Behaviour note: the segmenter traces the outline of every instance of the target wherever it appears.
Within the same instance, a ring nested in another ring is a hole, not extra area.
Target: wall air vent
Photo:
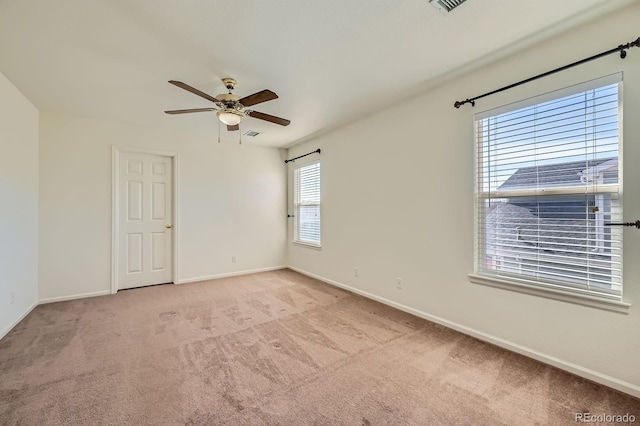
[[[437,9],[444,14],[451,12],[455,8],[459,6],[467,0],[429,0],[429,3]]]

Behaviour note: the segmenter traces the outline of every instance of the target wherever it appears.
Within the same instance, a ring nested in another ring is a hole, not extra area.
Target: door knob
[[[172,225],[171,224],[167,224],[166,223],[165,228],[170,229],[172,228]]]

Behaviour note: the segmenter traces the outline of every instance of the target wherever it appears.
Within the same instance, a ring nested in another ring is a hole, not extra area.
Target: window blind
[[[622,232],[620,228],[604,226],[608,222],[622,221],[621,188],[620,99],[619,91],[620,77],[608,77],[537,98],[527,100],[525,106],[518,104],[476,116],[476,273],[510,282],[619,300],[622,296]]]
[[[294,241],[301,243],[320,246],[321,240],[320,201],[320,162],[313,163],[299,166],[294,168],[294,208],[295,212]]]

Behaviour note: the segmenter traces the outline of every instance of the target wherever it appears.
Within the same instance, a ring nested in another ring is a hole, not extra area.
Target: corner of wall
[[[0,282],[0,339],[5,335],[37,306],[38,294],[38,226],[39,185],[38,181],[39,115],[37,108],[0,72],[0,150],[8,155],[0,156],[0,196],[7,204],[0,211],[0,231],[2,235],[0,242],[0,269],[4,273]]]

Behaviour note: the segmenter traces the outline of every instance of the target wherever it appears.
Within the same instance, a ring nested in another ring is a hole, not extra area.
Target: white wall
[[[0,72],[0,338],[6,334],[17,322],[35,306],[37,299],[38,259],[38,110]],[[13,294],[13,304],[10,302]]]
[[[625,60],[613,55],[500,94],[480,100],[474,108],[467,104],[456,111],[453,103],[606,50],[637,38],[640,4],[631,7],[455,79],[398,106],[386,108],[382,99],[380,113],[290,149],[290,158],[318,148],[322,148],[322,250],[318,251],[289,243],[288,258],[292,267],[405,307],[424,316],[436,317],[448,324],[633,394],[640,397],[640,338],[640,263],[636,260],[640,251],[640,232],[632,229],[625,230],[624,300],[633,304],[627,315],[470,283],[467,275],[473,272],[474,151],[473,113],[619,71],[624,71],[624,198],[625,218],[632,221],[640,217],[640,190],[635,186],[640,180],[640,119],[640,48],[632,49]],[[403,277],[405,287],[399,291],[395,286],[396,277]],[[359,267],[359,277],[354,276],[354,267]]]
[[[245,140],[243,145],[237,144],[237,134],[223,134],[223,142],[219,144],[216,136],[193,136],[122,124],[117,124],[46,112],[42,112],[40,122],[40,269],[39,298],[46,301],[80,295],[109,293],[111,270],[111,208],[112,162],[111,146],[138,147],[174,152],[179,154],[179,216],[177,227],[179,234],[179,282],[284,265],[285,261],[286,208],[286,175],[280,149],[255,147]],[[236,256],[238,263],[231,264],[231,256]]]

